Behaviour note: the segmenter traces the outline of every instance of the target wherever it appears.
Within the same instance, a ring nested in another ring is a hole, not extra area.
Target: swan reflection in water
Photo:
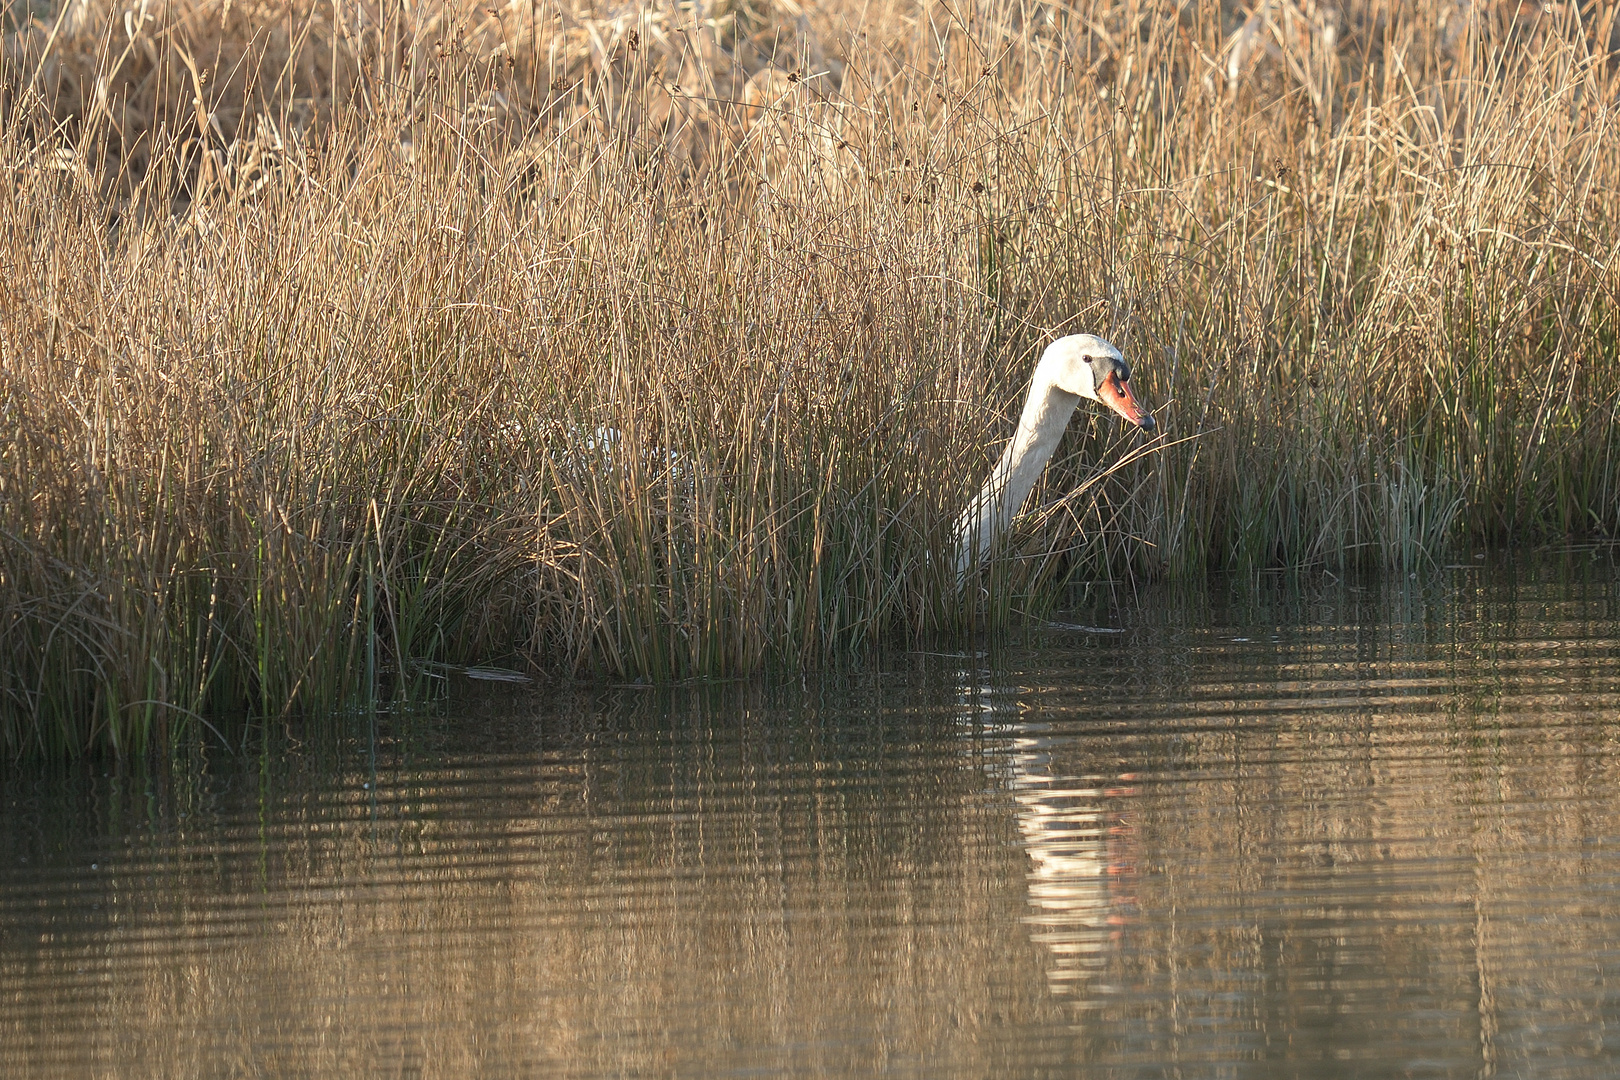
[[[1136,793],[1131,773],[1110,778],[1085,773],[1083,754],[1073,738],[1052,735],[1052,724],[1029,718],[1015,688],[986,685],[977,672],[959,672],[961,719],[985,743],[985,766],[999,786],[1013,796],[1022,844],[1029,861],[1027,880],[1030,936],[1048,955],[1047,977],[1051,991],[1084,1004],[1108,989],[1102,977],[1135,912],[1135,836],[1128,802]]]

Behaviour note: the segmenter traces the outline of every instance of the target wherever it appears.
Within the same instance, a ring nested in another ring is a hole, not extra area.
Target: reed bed
[[[419,696],[465,666],[497,664],[537,676],[662,680],[814,665],[1040,613],[1069,581],[1273,566],[1427,568],[1459,544],[1517,544],[1620,527],[1617,26],[1607,6],[1265,2],[1246,10],[1212,5],[885,2],[814,7],[785,0],[654,6],[91,1],[49,11],[10,5],[0,103],[0,737],[9,748],[134,750],[188,726],[231,735],[242,721]],[[1023,518],[981,580],[955,587],[950,528],[1008,435],[1035,356],[1054,335],[1085,330],[1120,344],[1164,433],[1152,443],[1083,408]]]

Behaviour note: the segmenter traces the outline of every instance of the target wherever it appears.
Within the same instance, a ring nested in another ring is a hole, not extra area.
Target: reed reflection
[[[0,777],[0,1075],[141,1077],[240,1075],[806,1076],[1023,1077],[1040,1075],[1314,1077],[1616,1074],[1620,967],[1620,574],[1593,582],[1501,579],[1397,597],[1347,588],[1232,614],[1153,605],[1159,624],[1114,637],[1069,634],[978,661],[926,659],[907,669],[781,684],[629,691],[396,724],[372,741],[349,733],[268,746],[262,759],[175,761],[173,777]]]

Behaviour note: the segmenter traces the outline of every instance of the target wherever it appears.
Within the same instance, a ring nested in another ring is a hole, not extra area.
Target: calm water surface
[[[1620,1066],[1620,582],[1611,561],[1585,555],[1520,569],[1456,568],[1397,584],[1244,580],[1200,596],[1154,591],[1078,616],[1125,632],[1049,628],[986,655],[895,656],[883,672],[774,685],[498,696],[456,706],[448,716],[344,720],[340,730],[275,733],[243,755],[197,746],[149,769],[15,767],[0,775],[0,1072],[7,1076],[229,1077],[716,1076],[1114,1077],[1615,1076]]]

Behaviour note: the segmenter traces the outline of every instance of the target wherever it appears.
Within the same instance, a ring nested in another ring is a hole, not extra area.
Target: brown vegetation
[[[790,0],[680,8],[187,2],[68,5],[7,36],[0,121],[0,728],[8,745],[132,746],[193,717],[283,713],[405,693],[453,665],[497,661],[547,672],[662,678],[805,664],[1039,607],[1064,575],[1371,562],[1418,569],[1453,542],[1616,530],[1620,490],[1614,17],[1602,4],[1504,8],[1274,1],[1241,11],[1177,4],[890,4],[802,9]],[[1038,350],[1054,333],[1100,332],[1122,346],[1166,432],[1161,447],[1106,472],[1136,441],[1100,415],[1079,421],[983,591],[958,594],[948,572],[951,521],[988,470]]]

